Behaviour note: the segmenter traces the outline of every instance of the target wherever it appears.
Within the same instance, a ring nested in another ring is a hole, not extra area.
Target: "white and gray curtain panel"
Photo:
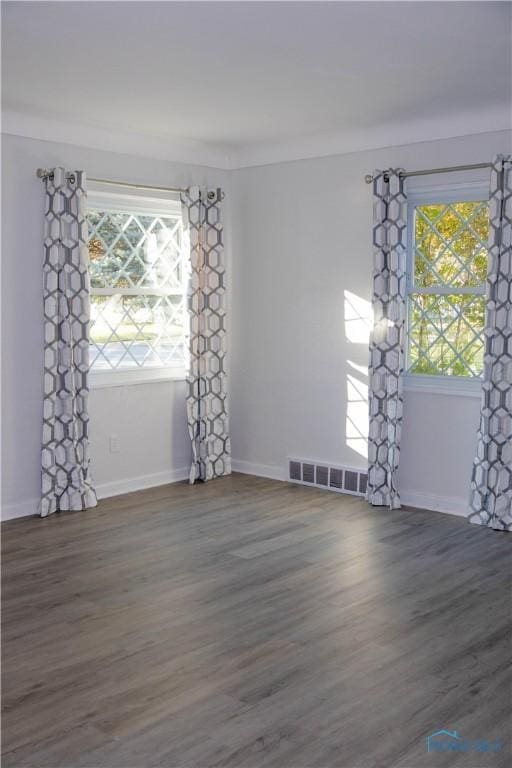
[[[90,290],[89,285],[86,211],[86,180],[83,171],[67,173],[64,168],[56,168],[45,181],[45,225],[43,282],[44,320],[44,385],[42,447],[42,496],[40,511],[42,517],[61,510],[80,510],[97,505],[96,494],[92,485],[89,467],[89,416],[88,403]]]
[[[189,432],[191,437],[193,458],[190,473],[190,482],[205,481],[231,473],[231,454],[227,403],[225,275],[222,212],[222,193],[220,189],[208,190],[193,187],[181,196],[183,211],[183,218],[190,242],[190,273],[188,300],[189,324],[189,367],[187,381],[187,409]]]
[[[404,341],[406,304],[406,225],[407,217],[404,178],[400,176],[399,170],[375,171],[373,184],[374,208],[373,238],[374,252],[373,287],[373,327],[370,340],[369,385],[368,480],[366,498],[371,505],[400,508],[400,498],[397,486],[397,472],[399,464],[403,406]]]
[[[469,520],[499,530],[512,530],[512,155],[499,155],[494,159],[491,171],[490,207],[489,261],[486,295],[486,315],[484,367],[482,391],[482,400],[476,452],[472,476]]]

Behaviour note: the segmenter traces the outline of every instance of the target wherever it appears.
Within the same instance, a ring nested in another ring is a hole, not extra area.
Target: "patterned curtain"
[[[39,514],[44,518],[51,513],[64,510],[80,510],[97,505],[97,501],[89,473],[89,414],[88,410],[89,336],[89,289],[85,174],[79,170],[67,175],[63,168],[55,168],[51,176],[46,178],[45,225],[43,283],[44,315],[44,384],[42,450],[42,497]]]
[[[402,379],[404,360],[404,338],[406,291],[406,198],[404,190],[404,179],[399,174],[399,170],[384,171],[376,171],[374,175],[374,214],[373,237],[374,250],[373,303],[374,323],[370,342],[369,385],[368,480],[366,498],[372,505],[387,506],[391,509],[401,508],[396,478],[399,462],[403,404]]]
[[[477,440],[477,447],[472,476],[469,518],[471,522],[499,530],[512,530],[512,156],[499,155],[494,159],[491,171],[490,204],[489,262],[486,296],[486,340],[480,421]]]
[[[188,425],[192,444],[193,458],[190,474],[190,484],[198,479],[204,481],[231,473],[231,453],[227,407],[225,281],[221,190],[202,190],[194,186],[186,194],[182,194],[183,217],[190,241],[190,263],[191,269],[188,300],[189,322],[189,362],[187,398]]]

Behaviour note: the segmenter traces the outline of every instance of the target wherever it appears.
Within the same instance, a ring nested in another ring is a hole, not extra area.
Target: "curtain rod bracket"
[[[53,176],[53,171],[50,170],[45,168],[38,168],[36,171],[36,176],[41,179],[44,179]]]

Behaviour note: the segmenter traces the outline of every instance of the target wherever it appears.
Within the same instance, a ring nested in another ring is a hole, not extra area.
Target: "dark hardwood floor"
[[[296,768],[421,768],[425,766],[511,766],[511,690],[510,672],[512,536],[468,524],[461,518],[414,510],[369,509],[363,500],[235,474],[205,485],[176,484],[103,501],[95,510],[3,524],[3,766],[144,768],[151,766],[210,768],[214,766]],[[503,740],[500,752],[427,753],[426,736],[441,729],[456,730],[463,739]]]

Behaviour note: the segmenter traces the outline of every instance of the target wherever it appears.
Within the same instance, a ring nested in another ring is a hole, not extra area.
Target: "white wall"
[[[368,358],[366,332],[347,320],[350,304],[363,307],[370,301],[372,249],[371,240],[372,202],[371,186],[364,184],[364,175],[379,167],[430,168],[465,163],[488,162],[494,153],[511,151],[511,132],[498,132],[399,147],[244,169],[235,172],[232,185],[235,261],[233,267],[231,414],[233,454],[237,468],[278,477],[286,477],[286,460],[289,456],[363,468],[367,463],[358,451],[364,441],[347,437],[347,407],[365,427],[366,406],[347,403],[347,378],[364,383],[368,377],[350,363],[365,369]],[[400,479],[404,502],[462,512],[466,503],[479,409],[479,398],[409,392],[405,392],[404,421]],[[454,173],[435,178],[436,183],[454,181]],[[458,179],[478,178],[482,174],[463,174]]]
[[[11,136],[3,136],[2,328],[3,394],[2,444],[3,448],[2,500],[4,517],[34,512],[39,494],[42,369],[41,277],[43,214],[42,183],[33,175],[37,166],[85,168],[89,175],[176,187],[192,183],[220,185],[226,189],[225,220],[229,281],[233,286],[229,323],[231,330],[231,422],[234,468],[284,478],[288,455],[363,468],[367,464],[360,452],[363,441],[347,434],[347,409],[364,431],[366,404],[348,403],[349,378],[364,385],[368,340],[364,325],[350,319],[351,308],[367,307],[371,290],[371,189],[362,178],[376,167],[402,166],[409,169],[488,161],[496,151],[511,151],[512,132],[500,132],[358,153],[251,168],[229,172]],[[183,477],[191,457],[185,418],[183,381],[94,390],[91,396],[92,471],[102,495]],[[400,477],[404,501],[462,512],[466,502],[479,408],[478,398],[411,392],[406,392]],[[109,454],[108,435],[120,436],[121,452]]]
[[[190,184],[228,185],[228,177],[225,171],[105,152],[68,145],[4,135],[2,139],[2,203],[2,370],[3,380],[2,403],[2,515],[6,517],[35,512],[40,488],[40,439],[42,412],[42,268],[43,184],[35,176],[35,168],[62,165],[68,168],[83,168],[91,176],[166,186],[186,186]],[[92,474],[101,494],[108,495],[126,489],[167,482],[186,475],[190,459],[190,447],[185,416],[184,381],[92,390],[91,396]],[[120,453],[109,454],[109,434],[117,434],[120,439]],[[229,189],[225,207],[226,240],[229,245]]]

